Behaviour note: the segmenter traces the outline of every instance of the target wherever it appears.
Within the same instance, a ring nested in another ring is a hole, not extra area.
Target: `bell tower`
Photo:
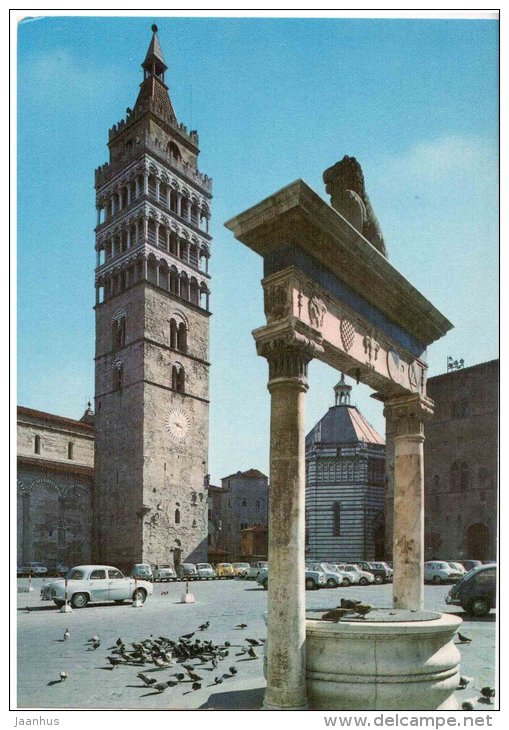
[[[143,64],[143,79],[133,109],[126,109],[126,117],[109,130],[109,161],[95,171],[97,220],[96,233],[96,306],[95,406],[96,420],[94,559],[127,568],[137,562],[203,561],[207,556],[207,515],[209,391],[209,265],[211,238],[209,234],[211,179],[198,171],[198,134],[177,121],[165,77],[167,68],[155,24]]]

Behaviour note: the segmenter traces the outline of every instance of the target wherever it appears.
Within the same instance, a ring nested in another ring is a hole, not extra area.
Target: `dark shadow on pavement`
[[[263,687],[253,689],[225,692],[213,694],[209,697],[206,703],[198,709],[232,710],[258,710],[262,708],[265,688]]]

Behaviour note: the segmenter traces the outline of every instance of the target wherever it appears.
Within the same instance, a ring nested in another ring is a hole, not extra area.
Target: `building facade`
[[[492,560],[497,557],[497,499],[498,449],[498,424],[499,360],[492,361],[439,375],[428,380],[427,392],[435,402],[435,414],[426,427],[426,439],[424,445],[425,490],[425,558]]]
[[[351,386],[346,385],[343,374],[340,381],[335,387],[335,403],[309,433],[306,438],[306,559],[311,562],[322,561],[336,563],[380,559],[384,558],[384,521],[385,447],[384,440],[370,425],[356,407],[350,404]]]
[[[165,80],[166,66],[157,33],[156,25],[143,65],[143,80],[133,109],[109,131],[110,160],[95,171],[97,215],[96,240],[96,355],[95,359],[96,419],[95,501],[94,506],[94,557],[124,567],[135,562],[204,561],[207,555],[207,494],[209,399],[209,309],[210,277],[208,272],[211,238],[209,234],[211,180],[197,170],[198,134],[177,121]]]
[[[61,561],[70,564],[88,563],[91,557],[93,489],[94,441],[93,414],[90,405],[79,421],[19,406],[17,410],[17,561],[20,566],[32,561],[40,561],[51,565]]]
[[[250,469],[244,472],[237,472],[221,479],[221,487],[211,487],[209,491],[209,530],[210,540],[209,547],[210,553],[217,560],[239,560],[244,557],[243,552],[245,545],[241,543],[241,532],[256,525],[258,530],[268,525],[268,507],[269,489],[267,476],[256,469]]]

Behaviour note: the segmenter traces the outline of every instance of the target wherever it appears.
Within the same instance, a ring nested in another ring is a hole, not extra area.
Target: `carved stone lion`
[[[361,166],[354,157],[344,156],[342,160],[324,171],[323,178],[326,185],[326,191],[331,197],[331,205],[354,226],[379,252],[387,258],[387,252],[380,226],[372,208],[365,189],[364,177]]]

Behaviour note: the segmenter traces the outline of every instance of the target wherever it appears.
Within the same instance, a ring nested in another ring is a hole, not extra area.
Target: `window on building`
[[[340,521],[341,523],[341,503],[338,501],[333,503],[332,508],[332,534],[335,538],[340,536],[341,528]]]
[[[124,316],[120,319],[112,321],[112,347],[114,351],[117,351],[125,346],[126,326],[126,320]]]
[[[242,507],[247,507],[247,501],[246,499],[242,499],[241,504]]]
[[[68,459],[71,460],[73,459],[74,445],[72,442],[69,442],[68,445]]]
[[[119,365],[114,368],[113,373],[113,386],[115,390],[121,390],[123,383],[123,369],[121,365]]]
[[[261,503],[260,500],[256,500],[256,508],[260,508],[261,507]]]
[[[454,461],[451,467],[450,478],[450,485],[451,491],[460,491],[464,492],[468,490],[469,482],[469,472],[467,463],[462,461]]]
[[[180,510],[177,508],[175,511],[175,524],[180,524]]]
[[[34,453],[36,454],[40,454],[41,452],[41,437],[37,434],[34,438]]]
[[[172,389],[178,392],[185,393],[185,372],[183,366],[173,365],[172,368]]]

